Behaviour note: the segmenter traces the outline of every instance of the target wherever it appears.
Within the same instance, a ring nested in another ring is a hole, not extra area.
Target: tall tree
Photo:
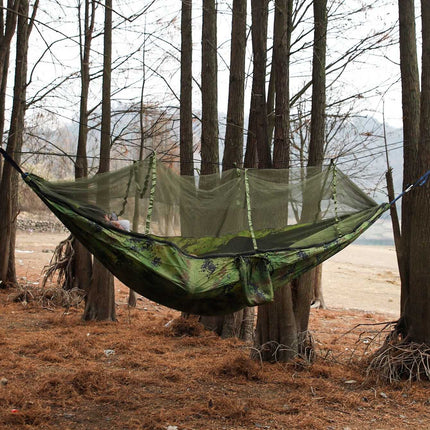
[[[412,208],[410,221],[409,264],[408,276],[409,286],[408,296],[405,305],[404,321],[405,321],[408,339],[418,344],[426,344],[427,351],[430,346],[430,320],[428,316],[430,312],[430,211],[430,182],[414,191],[411,197]],[[411,168],[421,174],[429,170],[430,164],[430,5],[428,1],[421,0],[422,36],[422,61],[420,117],[420,133],[415,162]]]
[[[75,163],[75,179],[87,177],[88,173],[87,147],[88,125],[89,110],[88,109],[88,99],[90,80],[90,58],[95,19],[95,0],[84,0],[84,16],[82,22],[81,15],[81,3],[78,5],[80,34],[80,57],[81,87],[78,140],[76,160]],[[73,287],[77,287],[84,290],[88,290],[90,284],[92,271],[92,261],[91,256],[87,249],[78,241],[74,240],[73,245],[74,253],[72,262],[73,280]]]
[[[420,90],[416,41],[415,5],[413,0],[399,0],[398,4],[399,10],[399,37],[401,80],[402,86],[403,130],[403,157],[404,161],[403,176],[403,185],[404,189],[416,179],[418,172],[416,164],[417,160],[417,153],[420,131]],[[402,281],[401,286],[401,312],[405,312],[405,306],[409,296],[409,287],[410,283],[409,276],[410,242],[410,235],[412,212],[412,195],[406,194],[402,200],[401,234],[400,261],[401,265],[400,269]]]
[[[245,74],[246,34],[247,0],[233,0],[231,40],[230,62],[229,89],[227,115],[227,122],[223,160],[223,170],[228,170],[234,167],[241,167],[243,158],[243,139],[244,117],[244,96]]]
[[[206,175],[215,173],[219,171],[218,119],[217,96],[218,87],[217,86],[218,75],[217,64],[217,13],[215,0],[203,0],[202,43],[201,93],[202,99],[201,149],[201,175]],[[202,316],[200,320],[206,328],[220,332],[220,324],[222,324],[222,318]],[[213,184],[209,182],[209,178],[201,177],[199,185],[201,189],[210,188]]]
[[[326,129],[325,111],[326,107],[326,65],[327,31],[327,0],[316,0],[313,2],[314,24],[314,36],[312,70],[312,98],[311,117],[310,140],[308,154],[308,161],[307,166],[321,171],[324,158],[324,152]],[[299,291],[311,291],[311,299],[317,307],[325,307],[322,290],[322,264],[300,277],[296,282],[296,286]],[[320,204],[313,199],[308,199],[306,193],[303,208],[303,213],[305,217],[307,213],[317,213],[318,208],[314,206]],[[305,301],[309,300],[306,296]],[[306,305],[304,301],[303,306]]]
[[[191,0],[182,0],[181,19],[181,78],[180,101],[180,175],[194,176],[193,161],[193,130],[192,107],[192,4]]]
[[[293,0],[275,0],[273,60],[272,67],[274,75],[275,109],[274,153],[273,164],[275,168],[289,168],[290,151],[289,130],[290,125],[289,116],[289,62],[292,25],[292,14]],[[291,284],[287,284],[276,291],[273,302],[259,307],[257,321],[255,344],[260,351],[259,358],[268,361],[276,360],[285,362],[297,354],[297,327],[295,319],[294,305]],[[279,348],[279,344],[286,347]]]
[[[38,7],[38,0],[33,7],[32,16],[29,18],[29,4],[28,0],[23,0],[19,3],[18,16],[15,68],[14,96],[6,151],[19,163],[24,131],[24,118],[26,105],[27,71],[27,63],[29,39]],[[15,248],[16,218],[18,211],[18,196],[17,192],[18,178],[17,174],[9,164],[4,164],[0,189],[0,199],[2,203],[0,208],[0,281],[6,284],[16,284],[16,277],[14,259]]]
[[[102,114],[101,133],[99,174],[108,172],[110,168],[111,125],[111,76],[112,54],[112,0],[105,0],[105,6],[103,68],[102,99]],[[115,305],[114,279],[112,274],[96,259],[94,260],[91,283],[87,292],[84,315],[83,313],[83,319],[88,320],[116,320]],[[109,196],[103,195],[98,195],[97,198],[102,205],[100,206],[108,207],[108,202]]]
[[[214,173],[218,171],[219,156],[218,151],[218,99],[217,95],[218,87],[217,82],[218,78],[217,57],[217,13],[215,0],[203,0],[202,46],[202,65],[201,80],[202,102],[202,120],[201,143],[201,175]]]
[[[430,225],[428,221],[430,216],[430,180],[403,197],[402,216],[401,243],[402,241],[401,270],[403,266],[401,297],[401,316],[392,334],[382,348],[375,353],[371,365],[391,380],[402,378],[412,379],[429,378],[428,352],[430,347],[430,321],[428,317],[430,310]],[[430,162],[430,2],[421,0],[422,37],[421,94],[419,88],[415,25],[415,7],[413,0],[399,0],[400,62],[401,71],[404,145],[404,181],[414,182],[416,178],[429,170]],[[403,358],[398,360],[399,347]]]
[[[17,9],[19,5],[19,0],[11,1],[13,0],[8,0],[7,8],[4,8],[4,2],[1,0],[0,5],[1,9],[0,16],[0,147],[3,143],[3,138],[5,117],[6,97],[7,80],[9,68],[10,45],[13,36],[15,32],[17,16]],[[0,183],[1,183],[3,160],[0,158]]]
[[[270,148],[270,143],[268,139],[268,124],[266,94],[266,78],[267,56],[267,35],[268,13],[268,0],[251,0],[251,7],[252,25],[251,29],[252,37],[253,67],[253,75],[251,99],[251,108],[250,117],[255,125],[250,131],[255,134],[255,143],[259,168],[268,168],[272,167],[272,160]],[[255,151],[255,147],[251,147],[249,151]]]
[[[223,171],[242,166],[243,155],[244,101],[245,73],[246,33],[247,0],[233,0],[230,61],[229,90],[228,100],[227,121],[225,140],[225,145],[223,159]],[[217,318],[217,323],[218,331],[221,336],[226,338],[235,336],[247,341],[251,341],[253,337],[255,313],[254,308],[246,308],[238,312]]]

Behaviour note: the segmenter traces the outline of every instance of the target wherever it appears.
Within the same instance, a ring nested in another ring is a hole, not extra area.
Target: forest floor
[[[393,313],[388,308],[386,313],[345,309],[311,310],[310,328],[314,339],[316,356],[313,364],[297,363],[262,363],[249,359],[251,347],[236,339],[223,340],[192,322],[187,326],[170,322],[180,317],[178,313],[143,299],[138,300],[138,308],[130,310],[126,304],[128,291],[120,282],[116,283],[117,323],[89,323],[81,321],[82,305],[65,308],[61,305],[64,300],[59,291],[47,286],[44,291],[40,290],[41,269],[49,259],[55,246],[66,233],[41,232],[19,232],[16,259],[21,288],[0,290],[0,429],[134,429],[163,430],[284,429],[430,429],[430,384],[426,382],[400,382],[390,385],[366,373],[369,356],[383,341],[386,334],[384,322],[393,321]],[[360,275],[345,280],[351,284]],[[338,272],[342,261],[333,266]]]

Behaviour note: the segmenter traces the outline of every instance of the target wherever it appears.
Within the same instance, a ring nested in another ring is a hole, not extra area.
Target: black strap
[[[1,156],[2,154],[5,159],[5,160],[9,162],[13,168],[15,168],[23,177],[26,176],[26,175],[15,161],[5,150],[0,147],[0,150]]]

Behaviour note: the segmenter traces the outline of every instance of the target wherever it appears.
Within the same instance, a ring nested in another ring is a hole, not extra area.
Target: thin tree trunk
[[[181,27],[181,81],[180,104],[180,175],[194,176],[193,155],[193,132],[192,109],[192,2],[189,0],[182,0]]]
[[[267,39],[268,0],[251,0],[252,29],[253,63],[253,69],[252,98],[251,107],[254,111],[250,115],[256,123],[255,130],[256,143],[258,158],[258,168],[268,168],[272,167],[272,160],[268,138],[268,123],[267,112],[266,89]]]
[[[201,174],[204,175],[214,173],[218,171],[219,156],[218,143],[218,128],[217,67],[217,21],[216,0],[203,0],[202,48],[202,69],[201,76],[202,98],[202,121],[201,144]]]
[[[216,33],[217,25],[216,4],[216,0],[203,0],[202,48],[201,90],[202,100],[202,120],[201,143],[201,175],[213,174],[219,171],[218,126],[217,91],[217,40]],[[207,328],[221,334],[222,328],[222,318],[202,316],[200,319],[201,323]],[[208,178],[200,175],[200,188],[204,189],[213,185],[208,182]]]
[[[83,30],[80,28],[80,33],[84,35],[84,42],[81,46],[81,82],[80,115],[77,151],[75,166],[75,179],[87,177],[88,173],[87,148],[88,122],[88,99],[90,80],[90,57],[95,18],[95,0],[85,0]],[[88,291],[91,280],[92,272],[92,260],[91,255],[85,247],[78,241],[74,239],[73,244],[74,253],[72,262],[73,278],[73,283],[70,287],[76,287]],[[81,23],[81,17],[79,13],[79,23]]]
[[[223,170],[225,171],[235,167],[241,167],[243,156],[243,139],[244,117],[244,96],[245,74],[246,34],[247,0],[233,0],[233,10],[230,61],[229,90],[227,117],[227,125],[225,139],[225,145],[223,161]]]
[[[272,61],[275,85],[274,155],[273,164],[275,168],[288,168],[290,163],[289,120],[289,56],[292,24],[291,26],[292,0],[275,0],[274,40],[273,57]],[[298,336],[297,331],[298,327],[295,317],[294,299],[291,282],[275,291],[274,302],[258,307],[258,312],[255,342],[256,349],[252,356],[266,361],[287,361],[296,356],[298,352]],[[288,223],[288,205],[286,205],[283,222]]]
[[[313,167],[321,171],[324,157],[325,132],[326,84],[326,48],[327,44],[326,40],[327,26],[327,0],[315,0],[313,4],[315,29],[314,30],[313,64],[312,77],[312,97],[311,120],[311,128],[308,163],[308,167]],[[313,307],[320,308],[325,308],[322,287],[322,265],[312,270],[311,280],[312,284],[304,288],[312,288],[312,297]],[[316,213],[319,208],[312,208],[309,213]],[[305,206],[304,210],[308,210]]]
[[[312,100],[311,123],[311,134],[308,161],[308,167],[322,168],[325,133],[325,115],[326,97],[325,74],[326,48],[327,15],[326,0],[315,0],[313,4],[314,10],[314,32]],[[317,293],[321,293],[321,288],[315,285],[321,282],[321,269],[313,269],[293,281],[294,286],[296,319],[299,336],[299,353],[306,356],[309,352],[309,346],[307,342],[307,335],[311,302]],[[305,189],[302,213],[302,220],[314,220],[319,211],[320,202],[315,200],[315,196],[308,195]]]
[[[2,74],[1,80],[0,93],[0,147],[2,146],[3,142],[4,126],[5,122],[6,100],[7,80],[9,69],[9,64],[10,50],[9,50],[6,57],[4,64],[3,69],[0,73]],[[0,156],[0,183],[1,185],[1,180],[3,168],[3,160]]]
[[[181,77],[180,100],[180,174],[186,176],[194,176],[193,149],[193,129],[192,106],[192,11],[192,2],[188,0],[182,0],[181,17]],[[181,223],[181,235],[185,236],[188,234],[187,225],[184,221],[187,217],[187,209],[181,206],[181,211],[180,215]],[[182,317],[186,318],[190,317],[188,313],[183,312]]]
[[[27,0],[22,0],[19,5],[19,16],[17,28],[17,35],[15,69],[14,95],[8,139],[6,151],[19,163],[23,137],[26,96],[26,87],[28,40],[31,32],[32,20],[28,18],[29,5]],[[8,162],[3,169],[0,190],[0,229],[0,282],[7,284],[16,284],[16,276],[14,264],[16,225],[16,220],[18,208],[17,174]],[[33,20],[37,11],[38,1],[33,8]],[[6,64],[2,61],[2,67]]]
[[[102,116],[101,133],[100,156],[100,163],[98,173],[103,173],[108,172],[110,167],[111,121],[111,72],[112,50],[112,0],[106,0],[105,5],[104,44],[104,49],[102,101]],[[89,290],[87,293],[85,310],[83,316],[83,320],[116,320],[114,282],[113,276],[98,260],[94,258],[92,277]],[[109,197],[108,195],[97,195],[98,202],[106,207]]]
[[[247,135],[246,148],[244,160],[244,168],[255,168],[258,166],[257,143],[256,130],[255,111],[255,107],[256,99],[251,94],[250,110],[248,120],[248,126]]]

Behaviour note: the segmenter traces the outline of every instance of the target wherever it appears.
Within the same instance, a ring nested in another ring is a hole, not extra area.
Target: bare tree
[[[378,370],[391,381],[401,379],[418,380],[422,378],[429,379],[428,353],[430,345],[430,322],[428,316],[430,309],[430,243],[428,239],[430,234],[430,225],[428,221],[430,214],[430,181],[424,181],[409,194],[409,197],[403,205],[406,210],[406,222],[402,220],[401,238],[402,246],[402,262],[403,270],[401,296],[401,316],[394,329],[384,344],[373,356],[371,367]],[[418,62],[416,52],[415,11],[413,0],[399,0],[400,59],[401,64],[403,121],[404,125],[404,180],[411,179],[428,171],[430,158],[430,5],[426,0],[421,1],[422,36],[421,93],[419,98]],[[419,131],[418,136],[415,122],[419,119]]]
[[[191,0],[182,0],[181,27],[181,81],[180,104],[180,171],[181,175],[194,176],[193,161],[193,129],[192,106],[192,4]]]
[[[102,104],[102,116],[101,131],[100,154],[100,161],[98,173],[104,173],[109,171],[110,167],[111,125],[111,76],[112,54],[112,0],[105,0],[104,42],[103,73]],[[83,319],[88,320],[116,320],[114,281],[113,275],[96,259],[94,259],[91,283],[87,292],[84,315],[83,313]],[[103,195],[98,195],[97,198],[101,203],[108,201],[109,196]],[[109,205],[101,205],[106,207]]]
[[[26,104],[27,72],[27,62],[29,39],[38,7],[38,0],[34,4],[31,17],[29,17],[29,4],[28,0],[23,0],[19,2],[15,67],[14,97],[6,150],[18,163],[20,159],[20,153],[22,145]],[[15,251],[16,219],[18,212],[18,198],[17,194],[18,176],[8,163],[3,168],[0,190],[0,198],[2,202],[0,210],[0,280],[6,284],[16,284],[16,278],[14,257]]]
[[[327,26],[327,0],[316,0],[313,2],[314,20],[314,37],[312,71],[312,97],[311,120],[310,140],[308,156],[308,167],[313,167],[321,170],[324,159],[324,154],[326,130],[325,112],[326,106],[326,68]],[[296,289],[303,291],[311,291],[311,299],[313,306],[323,308],[325,307],[322,289],[322,265],[319,265],[301,277],[296,282]],[[307,206],[312,206],[319,205],[319,202],[310,201],[305,194],[305,200],[303,209],[303,213],[316,213],[316,210]]]
[[[227,116],[227,122],[223,160],[223,170],[228,170],[234,167],[241,167],[243,158],[244,98],[245,70],[246,38],[246,25],[247,7],[246,0],[233,0],[231,43],[230,60],[229,89]]]
[[[403,130],[403,156],[404,160],[403,177],[403,185],[404,189],[415,180],[419,172],[416,165],[417,159],[417,152],[420,136],[420,93],[417,48],[416,43],[415,9],[414,0],[399,0],[398,4],[399,8],[400,64],[402,88]],[[409,288],[410,284],[409,273],[410,250],[411,244],[409,236],[412,224],[412,195],[406,194],[402,200],[402,209],[401,226],[402,236],[401,240],[400,271],[402,281],[401,286],[401,313],[405,312],[405,308],[409,295]]]
[[[275,128],[274,151],[273,165],[277,168],[288,168],[290,157],[290,143],[289,130],[290,126],[289,115],[289,61],[292,26],[292,0],[275,0],[274,40],[273,55],[273,68],[275,87],[275,117],[274,124]],[[293,297],[291,284],[287,284],[275,291],[274,301],[266,305],[260,306],[258,310],[255,345],[260,351],[258,357],[266,361],[278,360],[286,361],[297,355],[297,330]],[[285,215],[285,223],[289,217]],[[284,346],[279,348],[280,344]]]
[[[77,179],[89,176],[88,175],[87,144],[88,128],[88,99],[90,80],[90,63],[91,45],[93,37],[95,18],[95,0],[84,0],[84,17],[82,23],[81,14],[81,4],[78,5],[80,33],[80,51],[81,87],[78,140],[76,160],[75,163],[75,178]],[[73,282],[69,287],[76,287],[87,291],[90,284],[92,272],[92,261],[90,253],[86,250],[80,242],[74,239],[73,244],[74,253],[72,262]]]
[[[5,12],[3,0],[0,3],[1,8],[0,17],[0,147],[3,143],[3,139],[5,116],[7,79],[9,68],[9,64],[10,46],[12,38],[15,32],[17,16],[17,9],[19,5],[19,0],[8,0],[6,11]],[[1,183],[3,161],[0,158],[0,181]]]
[[[230,59],[229,92],[228,100],[227,121],[223,162],[223,172],[232,168],[241,167],[243,158],[244,96],[245,74],[246,34],[246,16],[247,4],[246,0],[233,0],[233,7]],[[218,325],[220,333],[224,338],[236,336],[246,341],[251,341],[253,337],[255,313],[254,308],[246,308],[238,312],[218,318]]]
[[[272,160],[270,148],[270,144],[268,140],[268,125],[266,95],[267,32],[268,10],[268,0],[252,0],[251,5],[252,25],[251,29],[252,33],[253,63],[253,75],[251,101],[251,111],[249,116],[255,124],[255,129],[249,131],[255,133],[257,156],[258,154],[258,168],[270,168],[272,165]]]
[[[214,173],[218,171],[219,156],[218,151],[218,100],[217,93],[218,89],[217,82],[218,78],[217,61],[217,21],[216,0],[203,0],[202,46],[202,68],[201,79],[202,101],[202,120],[201,143],[201,175]]]

